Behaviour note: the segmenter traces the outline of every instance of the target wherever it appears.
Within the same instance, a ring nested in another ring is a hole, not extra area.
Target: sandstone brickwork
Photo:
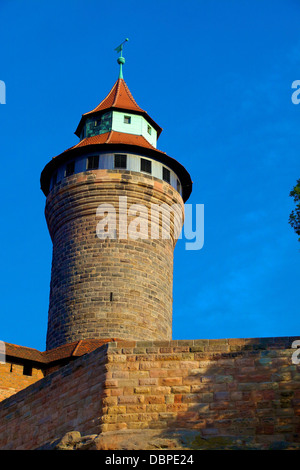
[[[0,403],[1,412],[0,423],[1,449],[33,449],[56,436],[62,436],[72,428],[86,434],[89,428],[95,432],[99,429],[99,425],[101,418],[101,402],[105,381],[105,369],[106,357],[105,346],[96,350],[97,354],[91,353],[79,358],[46,377]]]
[[[16,393],[55,371],[72,361],[90,352],[111,341],[118,341],[118,338],[109,338],[105,339],[96,339],[82,340],[64,345],[54,349],[42,352],[35,349],[9,343],[5,343],[5,355],[0,358],[5,360],[0,363],[0,402],[6,398]]]
[[[139,341],[113,342],[79,358],[24,390],[0,403],[0,449],[29,449],[46,447],[61,440],[66,433],[75,431],[83,436],[93,436],[82,441],[92,443],[99,449],[125,448],[128,435],[127,448],[151,448],[151,443],[171,448],[218,448],[238,446],[242,448],[300,448],[300,365],[293,363],[292,356],[295,351],[292,347],[293,340],[300,338],[277,338],[207,340]]]
[[[1,401],[16,393],[34,383],[44,377],[43,372],[39,369],[34,367],[30,367],[27,371],[24,365],[9,362],[4,363],[0,363],[0,401]]]
[[[147,239],[120,239],[118,230],[119,214],[119,197],[127,197],[127,208],[135,204],[140,204],[147,208],[150,217],[152,204],[159,206],[166,203],[167,207],[175,204],[181,208],[182,222],[184,206],[180,194],[167,183],[150,176],[129,171],[95,170],[90,172],[80,173],[66,178],[49,193],[46,203],[46,218],[53,243],[53,252],[47,342],[47,349],[51,349],[66,343],[82,339],[115,337],[138,340],[170,340],[172,335],[173,252],[176,241],[174,237],[174,221],[171,213],[171,230],[169,239],[164,239],[161,235],[156,239],[151,238],[150,227]],[[115,239],[99,239],[95,230],[100,219],[97,215],[98,205],[110,203],[117,209],[117,231]],[[162,224],[162,218],[153,219],[159,228]],[[128,225],[140,213],[128,217]]]

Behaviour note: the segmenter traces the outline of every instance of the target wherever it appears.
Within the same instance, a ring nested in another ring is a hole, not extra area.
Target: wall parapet
[[[89,432],[99,432],[99,421],[101,417],[101,402],[104,388],[107,357],[107,344],[88,354],[84,355],[48,375],[35,383],[4,400],[0,404],[0,449],[33,449],[57,436],[64,435],[71,428],[75,428],[84,433]]]
[[[234,352],[238,350],[275,349],[289,349],[294,341],[298,340],[300,336],[286,336],[282,337],[269,337],[243,338],[197,339],[161,341],[127,341],[121,340],[111,341],[108,346],[109,350],[120,348],[136,347],[143,348],[155,347],[158,348],[164,348],[168,347],[173,348],[179,347],[200,348],[204,351],[213,352],[213,350],[222,350],[228,352]]]
[[[0,403],[0,449],[25,449],[36,448],[73,430],[86,434],[94,433],[103,436],[107,433],[131,433],[141,430],[141,450],[143,446],[142,430],[155,430],[163,435],[169,430],[194,430],[203,439],[227,436],[266,445],[276,442],[294,442],[300,449],[300,365],[292,363],[293,342],[300,337],[279,337],[274,338],[220,339],[156,341],[121,341],[111,342],[65,366],[24,390]]]

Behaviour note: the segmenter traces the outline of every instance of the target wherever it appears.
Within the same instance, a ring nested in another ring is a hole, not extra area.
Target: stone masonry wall
[[[153,177],[125,170],[94,170],[89,172],[81,173],[66,178],[49,193],[46,204],[45,214],[53,244],[53,250],[47,340],[47,350],[51,349],[66,343],[83,339],[115,337],[129,339],[170,340],[172,335],[173,275],[173,251],[177,240],[174,237],[174,223],[171,216],[170,239],[163,239],[160,232],[158,239],[152,239],[150,222],[151,214],[151,205],[167,207],[177,205],[181,214],[179,218],[183,221],[184,204],[180,194],[168,184]],[[139,213],[128,214],[128,225],[138,217],[147,224],[147,232],[143,228],[143,222],[137,229],[141,234],[141,239],[134,240],[129,236],[123,239],[119,233],[119,197],[127,198],[127,210],[134,204],[138,204],[147,209],[147,214]],[[116,211],[116,238],[99,239],[95,231],[102,217],[97,215],[97,207],[108,202]],[[162,224],[162,217],[153,218],[151,222],[159,228]]]
[[[127,345],[110,344],[109,359],[102,422],[102,431],[108,431],[124,429],[174,429],[197,429],[201,437],[223,436],[250,437],[259,442],[275,440],[300,440],[300,366],[292,363],[292,338],[268,338],[264,339],[241,339],[174,341],[168,343],[150,342],[127,343]]]
[[[300,366],[292,362],[292,343],[296,338],[280,338],[168,341],[131,341],[109,344],[81,358],[17,394],[0,403],[0,449],[11,448],[35,448],[62,436],[66,432],[75,430],[87,435],[93,433],[108,437],[105,448],[115,449],[116,437],[121,432],[123,441],[134,432],[138,433],[140,449],[146,447],[146,433],[152,431],[162,437],[173,431],[178,435],[193,432],[193,448],[208,439],[215,439],[216,449],[220,438],[238,439],[257,446],[280,442],[293,442],[300,447]]]
[[[26,388],[0,403],[0,449],[33,449],[57,436],[61,436],[73,428],[84,433],[99,432],[101,416],[101,402],[105,380],[106,345],[89,354],[81,357]]]
[[[23,365],[7,362],[5,363],[0,363],[0,401],[1,401],[34,383],[44,377],[44,375],[42,371],[33,367],[31,369],[31,375],[26,375]]]

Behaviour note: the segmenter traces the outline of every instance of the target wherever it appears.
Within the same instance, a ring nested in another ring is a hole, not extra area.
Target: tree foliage
[[[294,187],[290,193],[290,196],[293,197],[295,204],[296,202],[296,207],[291,213],[289,217],[289,223],[299,237],[299,242],[300,240],[300,179],[298,179],[297,183]]]

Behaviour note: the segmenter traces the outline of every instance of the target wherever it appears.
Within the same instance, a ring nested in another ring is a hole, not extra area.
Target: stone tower
[[[46,197],[45,215],[53,246],[47,337],[46,346],[47,350],[78,340],[96,338],[114,338],[140,340],[171,340],[172,333],[173,251],[183,222],[184,204],[193,189],[190,175],[180,163],[155,147],[162,129],[136,102],[123,78],[122,67],[124,60],[121,49],[119,78],[103,101],[91,111],[83,114],[75,133],[80,139],[79,143],[53,158],[44,168],[41,175],[41,188]]]

